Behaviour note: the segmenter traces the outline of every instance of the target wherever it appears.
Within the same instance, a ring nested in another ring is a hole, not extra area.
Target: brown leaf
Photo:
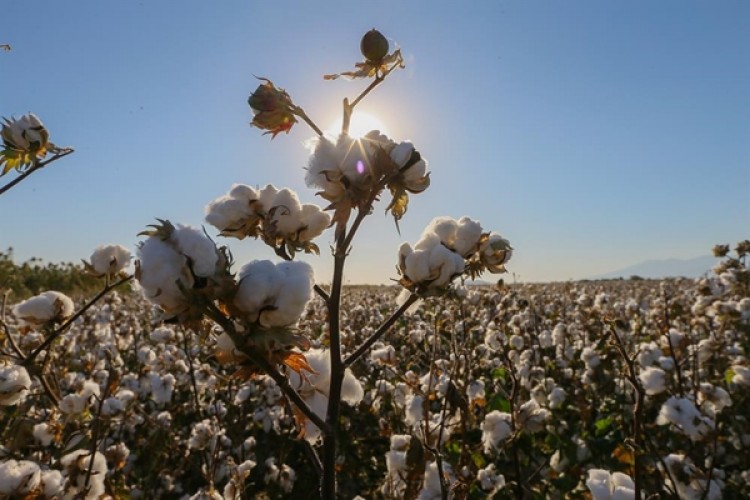
[[[303,354],[291,351],[291,352],[286,353],[282,360],[282,363],[297,373],[301,375],[301,370],[305,370],[312,374],[318,374],[309,364],[306,358]]]

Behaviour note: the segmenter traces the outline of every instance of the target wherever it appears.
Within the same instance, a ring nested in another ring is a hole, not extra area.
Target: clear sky
[[[650,259],[689,258],[709,253],[714,244],[750,238],[750,1],[649,1],[312,1],[99,0],[53,1],[3,0],[0,43],[11,43],[12,52],[0,51],[0,116],[36,113],[50,129],[53,143],[76,148],[76,153],[37,173],[0,198],[0,248],[14,247],[17,261],[36,256],[49,261],[79,261],[101,243],[119,243],[134,249],[140,232],[157,217],[194,225],[202,225],[204,205],[238,183],[295,188],[304,202],[316,202],[314,192],[304,186],[305,141],[314,135],[303,124],[272,141],[247,124],[253,118],[245,100],[258,84],[253,75],[268,77],[283,88],[325,129],[340,116],[342,98],[357,96],[366,81],[323,81],[322,74],[349,70],[359,58],[359,39],[364,32],[375,26],[404,52],[407,68],[395,73],[357,108],[380,117],[395,140],[411,139],[430,163],[432,186],[413,198],[398,235],[382,201],[366,222],[351,255],[346,277],[350,283],[380,283],[396,277],[397,249],[402,240],[416,241],[425,225],[436,215],[470,216],[510,239],[516,251],[509,268],[522,281],[579,279]],[[255,258],[275,258],[260,241],[231,243],[238,265]],[[330,230],[318,242],[324,251],[314,261],[319,282],[331,281]]]

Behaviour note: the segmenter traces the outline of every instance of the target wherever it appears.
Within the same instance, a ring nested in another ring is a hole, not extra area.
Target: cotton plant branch
[[[92,440],[91,444],[89,465],[86,474],[84,484],[84,491],[88,492],[96,453],[98,448],[99,436],[101,429],[102,411],[105,400],[108,398],[113,384],[116,371],[111,369],[103,392],[98,402],[96,415],[94,419],[94,428],[92,432]],[[108,353],[107,357],[111,368],[111,360]]]
[[[323,132],[305,112],[301,107],[295,105],[290,108],[291,113],[300,118],[319,136],[321,137],[325,134]]]
[[[387,76],[397,68],[403,67],[403,60],[399,53],[398,57],[392,65],[381,74],[377,74],[374,80],[351,102],[346,97],[343,101],[343,107],[342,134],[348,134],[351,120],[351,116],[355,108],[367,95],[387,78]]]
[[[26,170],[4,186],[0,187],[0,196],[6,192],[35,172],[60,159],[74,152],[74,148],[63,148],[49,159],[36,163],[28,169]]]
[[[191,382],[194,408],[197,414],[203,419],[203,413],[201,410],[198,394],[197,379],[196,381],[195,372],[192,355],[190,353],[190,347],[188,341],[188,330],[184,328],[182,329],[183,341],[183,349],[189,365],[189,373]]]
[[[406,310],[419,300],[419,297],[415,294],[411,294],[407,299],[405,303],[400,306],[364,343],[345,359],[343,363],[345,368],[350,366],[363,356],[370,348],[377,341],[389,330],[398,319],[402,317]]]
[[[264,373],[272,378],[283,392],[297,407],[303,414],[324,432],[329,428],[328,424],[313,411],[295,389],[291,386],[287,377],[282,374],[268,361],[264,358],[245,346],[245,340],[237,330],[233,322],[228,318],[212,303],[207,303],[206,306],[208,317],[218,324],[222,329],[231,339],[238,350],[244,355]]]
[[[611,334],[614,339],[616,348],[627,368],[626,378],[633,388],[635,395],[635,403],[633,413],[632,444],[633,452],[633,475],[635,498],[641,498],[641,461],[640,457],[641,445],[643,403],[645,396],[645,391],[638,378],[635,363],[635,358],[628,355],[624,343],[617,331],[617,325],[613,324],[610,329]]]

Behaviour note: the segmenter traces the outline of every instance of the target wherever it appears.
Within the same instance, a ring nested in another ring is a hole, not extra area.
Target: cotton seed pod
[[[388,54],[389,44],[384,35],[377,30],[373,28],[362,37],[360,45],[361,52],[368,62],[376,62],[381,60]]]

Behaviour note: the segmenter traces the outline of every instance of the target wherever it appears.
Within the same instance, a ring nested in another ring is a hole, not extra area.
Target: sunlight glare
[[[349,130],[349,135],[354,138],[358,138],[362,137],[372,130],[379,130],[382,134],[389,135],[387,128],[383,122],[377,117],[369,113],[355,110],[352,115]],[[336,137],[340,134],[343,120],[339,118],[325,130],[326,134]]]

